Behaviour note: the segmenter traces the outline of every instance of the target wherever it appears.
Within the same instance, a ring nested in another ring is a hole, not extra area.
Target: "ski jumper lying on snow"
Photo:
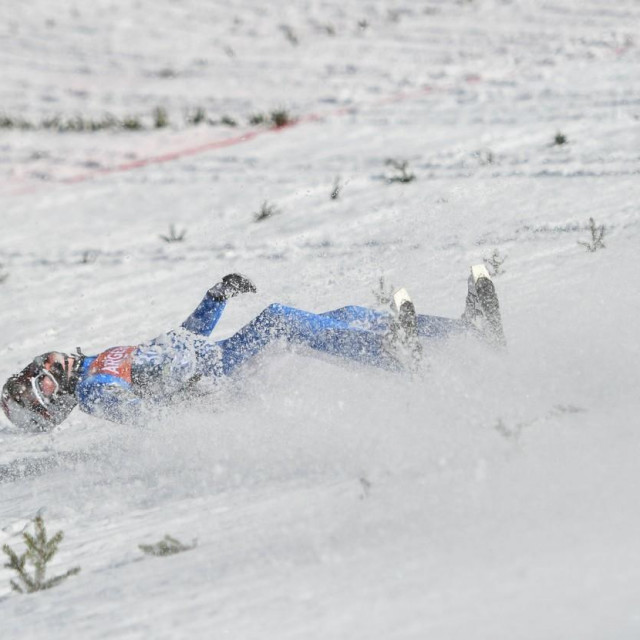
[[[319,314],[312,313],[273,303],[231,337],[215,342],[206,341],[218,322],[229,298],[256,290],[252,282],[239,274],[230,274],[208,291],[198,306],[179,328],[140,345],[112,347],[95,356],[50,352],[38,357],[18,374],[9,378],[2,390],[1,403],[5,414],[14,425],[31,430],[46,430],[61,423],[77,404],[83,412],[118,422],[135,422],[143,417],[149,405],[168,404],[189,389],[199,378],[228,376],[272,342],[281,340],[288,344],[305,345],[313,350],[368,365],[393,370],[412,369],[420,355],[423,339],[440,339],[455,333],[470,331],[497,347],[505,345],[498,302],[493,283],[483,265],[472,267],[465,310],[460,320],[417,314],[404,288],[395,294],[395,313],[385,313],[358,306],[349,306]]]

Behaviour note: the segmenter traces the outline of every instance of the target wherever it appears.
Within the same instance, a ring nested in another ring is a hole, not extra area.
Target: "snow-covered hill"
[[[0,632],[3,638],[254,638],[631,639],[640,636],[638,367],[640,298],[634,267],[640,238],[640,6],[637,2],[497,0],[403,2],[300,1],[281,8],[252,0],[70,3],[29,0],[8,8],[0,28],[1,112],[0,147],[0,278],[0,374],[3,379],[43,351],[82,348],[87,353],[147,339],[181,323],[209,285],[237,269],[254,277],[260,293],[230,303],[215,338],[227,337],[273,300],[317,311],[349,304],[374,305],[379,280],[409,289],[421,311],[457,317],[463,309],[468,266],[498,252],[506,258],[497,281],[510,352],[500,357],[467,340],[427,346],[424,369],[411,379],[274,349],[246,369],[242,379],[219,385],[193,406],[175,408],[141,430],[110,424],[78,413],[51,435],[18,434],[4,421],[0,430],[0,543],[21,549],[21,530],[40,511],[51,531],[66,531],[53,572],[80,564],[83,572],[50,591],[26,597],[10,593],[10,570],[0,568]],[[42,125],[49,119],[103,122],[106,117],[139,119],[144,130],[56,131]],[[198,544],[194,550],[167,558],[147,558],[137,547],[167,535]],[[284,108],[296,122],[276,130],[250,123],[252,116]],[[589,240],[589,218],[606,227],[605,249],[590,253],[577,242]],[[416,179],[406,184],[390,183],[389,158],[407,162]],[[253,221],[265,201],[279,213],[261,222]],[[183,242],[165,243],[171,225],[187,232]],[[156,109],[166,110],[169,127],[153,129]],[[213,124],[190,124],[199,108]]]

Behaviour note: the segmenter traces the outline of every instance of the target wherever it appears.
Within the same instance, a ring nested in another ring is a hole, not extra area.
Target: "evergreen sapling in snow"
[[[385,161],[386,165],[391,167],[397,172],[387,178],[387,183],[408,183],[414,181],[417,176],[408,170],[408,161],[390,158]]]
[[[591,233],[591,242],[578,241],[578,243],[586,248],[590,252],[594,252],[601,248],[606,248],[603,240],[605,233],[605,226],[603,225],[597,227],[594,219],[592,216],[589,220],[589,229]]]
[[[139,547],[145,554],[155,556],[163,556],[174,555],[178,553],[193,549],[197,546],[197,540],[193,540],[191,545],[185,545],[178,540],[166,534],[164,539],[156,543],[147,545],[143,544],[138,545]]]
[[[259,211],[254,214],[254,222],[260,222],[270,218],[279,213],[279,211],[275,205],[271,204],[267,201],[264,201]]]
[[[339,176],[336,176],[334,183],[333,188],[330,195],[330,199],[334,200],[338,199],[342,190],[342,186],[341,181]]]
[[[496,276],[505,272],[502,266],[506,260],[508,256],[500,254],[499,249],[494,249],[492,255],[488,258],[483,258],[483,261],[489,272],[491,276]]]
[[[169,124],[169,119],[167,111],[162,107],[157,107],[154,111],[154,124],[155,128],[166,128]]]
[[[294,119],[286,109],[282,108],[279,108],[272,111],[270,115],[270,119],[273,126],[277,128],[286,126],[293,123]]]
[[[51,539],[47,539],[46,529],[42,517],[38,516],[34,519],[35,535],[24,531],[23,536],[27,549],[20,557],[8,544],[3,545],[3,552],[8,556],[9,560],[4,566],[16,572],[19,582],[11,580],[10,584],[13,590],[19,593],[29,593],[49,589],[59,584],[67,578],[80,572],[80,567],[73,568],[61,575],[46,580],[46,567],[58,550],[58,546],[64,536],[63,531],[58,531]],[[27,563],[33,565],[34,570],[32,575],[28,572],[26,567]]]
[[[387,284],[384,276],[380,276],[378,285],[378,289],[373,289],[372,292],[377,303],[382,306],[386,306],[390,304],[392,300],[393,296],[394,287],[392,284],[388,285]]]
[[[175,225],[171,224],[169,228],[169,234],[165,235],[161,234],[159,237],[163,240],[168,243],[172,243],[179,242],[183,241],[186,235],[186,229],[180,230],[182,231],[177,231]]]
[[[561,146],[567,144],[568,142],[566,135],[561,132],[557,132],[554,138],[554,143],[552,143],[556,146]]]

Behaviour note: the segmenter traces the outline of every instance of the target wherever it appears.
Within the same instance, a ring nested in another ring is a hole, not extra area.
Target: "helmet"
[[[65,420],[77,403],[74,393],[78,367],[73,367],[72,375],[68,372],[69,355],[58,354],[64,358],[64,365],[56,360],[50,363],[49,369],[44,366],[56,352],[49,352],[38,357],[19,373],[9,378],[4,385],[0,399],[0,403],[5,414],[14,425],[24,429],[40,431],[44,431],[58,425]],[[46,378],[51,383],[48,387],[54,390],[48,394],[43,393],[43,382]]]

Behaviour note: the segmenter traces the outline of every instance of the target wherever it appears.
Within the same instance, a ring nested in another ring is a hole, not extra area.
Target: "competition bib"
[[[90,375],[105,374],[112,375],[122,379],[131,384],[132,353],[136,350],[137,346],[119,346],[107,350],[99,354],[91,364],[88,371]]]

